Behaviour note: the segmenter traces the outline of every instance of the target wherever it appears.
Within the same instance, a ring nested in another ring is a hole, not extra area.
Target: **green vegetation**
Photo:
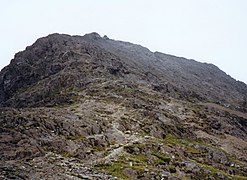
[[[168,169],[170,173],[176,173],[176,167],[171,165],[167,167],[169,168]]]
[[[198,153],[200,153],[200,151],[192,147],[191,145],[199,144],[203,144],[200,142],[192,140],[180,139],[175,136],[176,135],[171,134],[167,134],[165,139],[161,141],[163,142],[169,146],[173,147],[174,146],[182,146],[186,148],[189,152],[197,154]]]
[[[235,180],[247,180],[247,177],[245,176],[234,175],[231,177]]]
[[[157,152],[152,154],[157,157],[158,159],[159,157],[159,161],[155,161],[158,162],[160,163],[158,164],[169,164],[171,160],[172,159],[168,156]]]
[[[97,146],[92,146],[91,149],[91,151],[98,152],[105,151],[105,147]],[[106,152],[103,153],[108,154]]]
[[[125,162],[121,161],[117,161],[112,164],[97,164],[95,167],[95,169],[101,172],[112,175],[113,176],[117,177],[124,180],[127,180],[128,178],[127,176],[123,174],[123,169],[124,167],[128,167],[128,164]]]
[[[145,169],[148,165],[148,157],[142,154],[134,155],[130,154],[127,154],[120,156],[118,159],[109,164],[103,164],[103,163],[95,165],[96,170],[115,176],[121,179],[129,179],[124,173],[124,169],[126,168],[130,168],[137,172],[142,173],[143,173]]]
[[[128,155],[124,155],[120,157],[120,159],[130,161],[128,162],[133,162],[133,166],[139,166],[139,165],[143,166],[143,164],[146,164],[148,160],[147,156],[143,155],[144,154],[140,154],[134,155],[130,154]]]

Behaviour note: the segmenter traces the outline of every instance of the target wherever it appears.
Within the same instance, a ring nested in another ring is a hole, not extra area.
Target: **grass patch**
[[[169,164],[171,160],[172,159],[168,156],[163,154],[157,153],[153,153],[152,155],[156,156],[159,160],[155,163],[162,164]]]
[[[129,154],[131,155],[126,155],[119,157],[122,159],[127,161],[132,162],[135,164],[133,165],[138,164],[140,163],[141,164],[145,163],[143,164],[147,163],[148,159],[145,155],[141,154],[135,155]]]
[[[123,171],[124,167],[128,167],[128,164],[126,162],[122,161],[118,161],[111,164],[103,164],[105,163],[97,164],[94,168],[100,172],[104,173],[109,174],[116,177],[120,179],[127,180],[128,178],[124,173],[123,175]]]
[[[120,179],[126,180],[129,179],[123,172],[125,168],[130,168],[134,170],[143,173],[147,165],[148,158],[144,155],[141,154],[137,155],[133,155],[129,154],[127,155],[123,155],[119,157],[117,161],[112,162],[114,163],[103,164],[105,163],[97,164],[95,167],[95,169],[99,171],[104,173],[109,174],[116,177]]]
[[[244,176],[235,175],[231,177],[235,180],[247,180],[247,177],[245,176]]]
[[[135,153],[135,149],[141,150],[145,148],[147,146],[145,144],[137,143],[135,144],[129,145],[124,147],[124,148],[127,152],[133,154],[131,153]]]

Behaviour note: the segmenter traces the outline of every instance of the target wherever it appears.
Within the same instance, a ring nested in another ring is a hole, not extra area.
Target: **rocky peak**
[[[2,100],[0,104],[3,106],[7,105],[16,106],[19,99],[31,99],[23,96],[23,92],[32,91],[32,97],[40,96],[38,85],[42,82],[56,80],[63,90],[65,83],[61,82],[61,76],[71,76],[77,84],[69,83],[71,87],[78,88],[78,84],[85,84],[86,77],[95,78],[103,77],[112,78],[119,78],[132,83],[141,84],[146,84],[146,86],[160,87],[163,93],[168,93],[173,96],[193,100],[207,100],[224,104],[230,104],[233,108],[237,108],[241,109],[244,102],[244,96],[247,92],[246,84],[236,81],[215,66],[201,63],[191,60],[156,52],[154,53],[141,46],[125,42],[104,39],[97,33],[94,32],[83,36],[71,36],[63,34],[52,34],[39,39],[32,45],[27,47],[25,51],[17,53],[11,63],[0,74],[0,96]],[[166,84],[172,84],[172,91],[167,92],[162,87]],[[87,72],[86,76],[80,77],[80,72]],[[57,88],[51,86],[52,91]],[[43,90],[48,92],[51,90]],[[43,98],[47,96],[43,94]],[[30,104],[26,102],[25,105]]]
[[[72,36],[61,34],[54,34],[38,39],[35,43],[16,55],[9,65],[0,72],[0,137],[1,141],[0,152],[0,179],[7,179],[118,179],[247,179],[247,160],[246,156],[247,142],[247,128],[246,99],[247,89],[246,84],[238,82],[213,65],[198,62],[188,59],[151,51],[144,47],[132,43],[112,40],[105,37],[101,38],[96,32],[82,36]]]
[[[84,37],[94,40],[100,39],[101,37],[98,33],[94,32],[84,35]]]

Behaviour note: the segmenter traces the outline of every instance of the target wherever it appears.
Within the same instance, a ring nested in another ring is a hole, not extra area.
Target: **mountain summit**
[[[104,82],[111,80],[122,80],[128,83],[145,86],[153,90],[162,92],[178,98],[190,100],[210,101],[245,110],[244,105],[247,92],[247,86],[243,83],[236,81],[215,66],[211,64],[202,63],[157,52],[154,53],[139,45],[119,41],[115,41],[108,38],[102,38],[98,33],[91,33],[84,36],[72,36],[60,34],[53,34],[37,40],[32,46],[27,47],[25,51],[17,53],[9,66],[5,67],[0,74],[0,94],[1,106],[22,107],[34,107],[54,104],[57,101],[62,101],[67,99],[71,91],[63,92],[69,88],[75,90],[94,84],[95,78],[99,81]],[[61,97],[61,90],[66,97]],[[56,92],[58,96],[50,96]]]
[[[62,34],[52,34],[39,39],[32,45],[27,47],[24,51],[17,53],[11,63],[0,72],[0,96],[1,146],[0,177],[7,179],[13,178],[20,179],[115,179],[181,179],[185,178],[194,179],[202,178],[211,179],[243,179],[247,177],[246,151],[247,147],[247,85],[232,78],[214,65],[195,61],[158,52],[151,52],[147,48],[127,42],[112,40],[106,36],[102,37],[96,33],[91,33],[83,36],[73,36]]]

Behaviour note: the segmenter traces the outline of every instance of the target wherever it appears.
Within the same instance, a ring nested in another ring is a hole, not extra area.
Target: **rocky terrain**
[[[0,71],[0,179],[159,179],[247,179],[247,85],[235,80],[215,66],[157,52],[152,52],[142,46],[110,39],[106,36],[102,37],[96,32],[82,36],[72,36],[61,34],[53,34],[39,39],[32,45],[27,47],[24,51],[17,53],[11,63]]]

